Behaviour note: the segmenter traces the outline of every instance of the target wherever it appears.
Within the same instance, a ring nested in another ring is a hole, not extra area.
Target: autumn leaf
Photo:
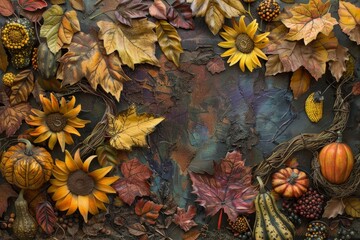
[[[85,9],[85,5],[83,1],[84,0],[70,0],[70,3],[71,7],[75,9],[75,10],[82,11],[82,13]]]
[[[121,170],[123,177],[117,180],[112,186],[117,192],[120,199],[129,205],[131,205],[137,196],[146,196],[150,195],[150,184],[148,180],[152,175],[152,171],[145,165],[143,164],[136,158],[123,163],[121,164]]]
[[[8,66],[8,57],[5,50],[1,40],[0,41],[0,70],[3,70],[1,71],[6,72],[6,70]]]
[[[116,166],[120,164],[121,159],[119,159],[117,150],[111,146],[107,144],[103,144],[96,148],[96,153],[99,164],[103,167],[112,166]]]
[[[0,198],[0,218],[7,209],[8,207],[8,198],[12,197],[16,197],[19,195],[12,189],[11,185],[5,182],[5,183],[0,184],[0,193],[1,191]]]
[[[287,161],[286,159],[285,166],[288,167],[293,168],[297,168],[299,165],[298,159],[295,157],[291,158],[290,157]]]
[[[72,42],[67,48],[70,50],[59,59],[61,63],[57,77],[59,79],[63,79],[62,86],[69,84],[72,85],[78,82],[84,77],[88,80],[92,88],[96,90],[99,84],[104,90],[104,91],[110,93],[119,101],[124,82],[130,80],[128,76],[124,72],[121,66],[121,62],[118,56],[114,53],[107,55],[101,41],[98,40],[97,37],[92,34],[86,34],[81,32],[74,35]]]
[[[227,154],[225,158],[219,163],[214,163],[214,175],[206,174],[199,174],[190,172],[190,176],[193,183],[193,193],[197,195],[197,202],[205,208],[205,212],[207,216],[213,216],[222,209],[227,215],[231,221],[235,221],[238,215],[239,214],[250,213],[254,212],[254,199],[257,195],[257,191],[255,187],[251,185],[251,168],[246,166],[242,157],[241,153],[237,151],[232,152]]]
[[[201,231],[198,229],[193,229],[185,233],[182,237],[183,240],[197,240],[201,234]]]
[[[309,3],[305,4],[296,5],[290,9],[292,16],[289,18],[282,19],[282,21],[290,30],[286,37],[287,37],[287,40],[292,40],[292,41],[304,39],[305,46],[316,39],[318,34],[322,33],[327,36],[332,32],[333,26],[337,24],[336,18],[331,17],[331,15],[328,11],[330,7],[330,1],[323,3],[322,0],[309,0]]]
[[[333,60],[329,61],[329,68],[332,74],[338,82],[339,82],[343,74],[346,70],[346,61],[350,59],[349,58],[348,49],[347,48],[340,45],[339,44],[336,50],[336,56],[335,60]]]
[[[33,11],[27,11],[22,9],[21,8],[19,13],[30,21],[35,23],[39,23],[42,19],[43,17],[43,13],[47,10],[44,8],[39,10]]]
[[[5,17],[12,16],[10,15],[14,14],[14,9],[12,4],[10,0],[0,0],[0,14]]]
[[[58,4],[62,4],[66,3],[66,0],[50,0],[51,4],[55,5]]]
[[[324,218],[334,218],[339,215],[342,215],[344,212],[345,206],[342,199],[332,198],[327,203],[324,209],[324,212],[322,216]]]
[[[212,59],[206,64],[206,66],[207,70],[212,74],[220,73],[224,71],[225,71],[225,65],[223,59],[220,57],[216,57]]]
[[[196,208],[195,206],[189,205],[187,211],[184,210],[186,209],[181,208],[177,208],[177,211],[175,215],[174,213],[174,220],[173,218],[174,223],[178,225],[182,229],[186,232],[188,232],[193,226],[197,226],[197,224],[192,220],[196,215]]]
[[[27,102],[28,98],[32,91],[34,87],[34,76],[32,71],[30,70],[23,70],[23,71],[17,74],[15,78],[14,82],[11,88],[10,103],[13,106],[19,103],[23,102]]]
[[[358,198],[353,197],[351,198],[344,199],[345,210],[346,214],[350,215],[351,217],[358,218],[360,217],[360,199]]]
[[[0,107],[0,134],[4,132],[5,130],[7,138],[8,137],[14,135],[16,131],[20,128],[21,125],[23,120],[30,114],[31,110],[31,105],[28,103],[20,103],[18,104],[13,106],[7,105],[9,104]]]
[[[120,114],[116,117],[108,113],[108,132],[111,138],[110,141],[110,145],[117,149],[122,150],[130,150],[134,146],[145,146],[147,145],[145,137],[153,131],[156,125],[157,125],[165,119],[162,117],[156,118],[148,114],[144,114],[138,115],[136,112],[136,108],[133,104],[126,112]]]
[[[47,201],[41,203],[37,206],[36,213],[36,218],[37,222],[45,233],[47,234],[51,234],[53,233],[55,229],[55,225],[57,224],[57,218],[55,214],[53,206]]]
[[[141,236],[147,234],[147,230],[145,226],[140,223],[135,223],[133,224],[132,224],[128,226],[127,227],[130,234],[136,236]]]
[[[156,33],[160,47],[166,57],[171,61],[178,67],[179,67],[179,61],[180,55],[183,51],[183,49],[181,45],[181,39],[176,29],[166,21],[164,20],[160,20],[156,22]]]
[[[147,201],[143,199],[139,199],[141,200],[138,200],[135,206],[135,214],[141,217],[141,222],[146,222],[153,225],[156,223],[156,220],[159,216],[159,212],[163,206],[163,205],[156,204],[152,201]]]
[[[96,22],[100,29],[99,34],[100,39],[104,40],[104,44],[107,54],[110,54],[116,51],[118,52],[122,62],[134,70],[134,64],[147,63],[154,65],[158,65],[158,61],[155,55],[155,43],[157,39],[156,35],[153,29],[156,25],[146,19],[132,20],[132,27],[128,27],[123,25],[108,21],[102,21]]]
[[[349,36],[350,40],[355,41],[359,46],[360,42],[360,8],[356,6],[349,2],[341,1],[339,1],[339,7],[338,11],[339,19],[339,24],[343,32],[347,34]]]
[[[27,11],[35,11],[39,9],[45,8],[48,5],[46,1],[42,0],[18,0],[19,6],[23,9]]]
[[[190,5],[188,4],[183,0],[175,0],[172,4],[167,11],[167,18],[169,21],[169,23],[175,27],[179,28],[188,29],[194,29],[195,25],[192,16],[192,11]]]
[[[311,76],[307,70],[302,67],[301,67],[293,73],[290,82],[290,87],[293,92],[293,95],[295,100],[303,94],[308,90],[310,86]]]
[[[64,44],[70,44],[75,33],[80,31],[80,24],[77,17],[76,11],[72,10],[64,13],[62,8],[58,5],[54,5],[43,13],[44,23],[41,27],[40,32],[40,36],[46,38],[49,49],[55,54],[62,48]]]
[[[352,91],[351,93],[356,96],[359,95],[360,95],[360,82],[357,82],[353,84]]]
[[[154,17],[159,20],[167,20],[167,11],[168,11],[166,6],[162,0],[154,0],[153,4],[149,7],[149,11],[150,15]]]

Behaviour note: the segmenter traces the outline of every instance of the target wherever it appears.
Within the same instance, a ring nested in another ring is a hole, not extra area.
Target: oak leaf
[[[166,57],[171,61],[178,67],[179,65],[180,54],[184,51],[181,45],[181,39],[176,29],[166,21],[164,20],[160,20],[156,22],[156,33],[160,47]]]
[[[207,216],[213,216],[222,209],[231,221],[235,221],[239,213],[240,214],[250,213],[254,212],[254,200],[258,192],[255,187],[251,185],[251,168],[246,166],[242,157],[241,153],[237,151],[232,152],[227,154],[225,158],[219,163],[214,163],[214,175],[206,174],[197,174],[190,171],[190,176],[193,183],[194,192],[197,196],[197,202],[205,208],[205,212]]]
[[[353,84],[352,91],[351,93],[356,96],[359,95],[360,95],[360,82],[357,82]]]
[[[339,215],[341,215],[344,213],[345,207],[345,206],[342,199],[332,198],[327,203],[324,209],[324,212],[322,216],[324,218],[334,218]]]
[[[39,9],[45,8],[48,5],[46,1],[42,0],[18,0],[19,5],[23,10],[30,11],[35,11]]]
[[[164,205],[156,204],[152,201],[147,201],[143,199],[139,199],[141,200],[138,200],[135,206],[135,214],[141,217],[141,222],[146,222],[153,225],[156,223],[156,220],[159,216],[159,212],[163,206]]]
[[[55,230],[55,226],[57,223],[57,217],[56,217],[54,209],[50,202],[46,201],[44,201],[37,206],[36,211],[36,219],[42,230],[47,234],[52,234]]]
[[[84,11],[85,9],[85,5],[83,0],[70,0],[70,3],[71,7],[75,9],[76,10],[80,11]]]
[[[40,36],[46,38],[49,49],[55,54],[66,44],[70,44],[75,33],[80,31],[80,24],[78,20],[76,11],[72,10],[68,11],[64,13],[62,8],[58,5],[54,5],[43,13],[44,23],[41,27],[40,32]]]
[[[8,66],[8,57],[5,50],[1,40],[0,41],[0,70],[3,70],[1,71],[6,72],[6,70]]]
[[[173,220],[175,224],[176,224],[186,232],[188,232],[193,226],[197,226],[197,224],[192,220],[196,215],[196,207],[192,205],[189,205],[187,211],[185,209],[181,208],[177,208],[177,211],[175,215],[174,213],[174,218]]]
[[[0,0],[0,14],[5,17],[12,16],[10,15],[14,14],[14,8],[10,0]]]
[[[107,130],[111,138],[110,141],[110,145],[117,149],[122,150],[130,150],[134,146],[146,146],[147,144],[145,137],[154,130],[155,126],[165,119],[162,117],[156,118],[151,115],[147,114],[143,114],[139,115],[136,112],[136,108],[133,104],[127,111],[115,117],[114,115],[108,114],[108,128]]]
[[[19,195],[12,189],[11,185],[5,182],[5,183],[0,184],[0,192],[1,190],[0,199],[0,218],[7,209],[8,207],[8,198],[12,197],[16,197]]]
[[[360,216],[360,199],[358,198],[353,197],[345,199],[344,200],[345,210],[346,214],[347,214],[355,218],[359,218]]]
[[[225,71],[225,65],[223,59],[220,57],[216,57],[212,59],[206,64],[206,66],[207,70],[212,74],[220,73],[221,72]]]
[[[282,21],[290,30],[286,37],[287,37],[287,40],[299,40],[304,39],[305,46],[316,39],[318,34],[322,33],[327,36],[333,31],[333,26],[337,24],[336,18],[331,17],[331,15],[328,11],[330,7],[330,1],[323,3],[322,0],[310,0],[309,3],[305,4],[296,5],[290,9],[292,16],[289,18],[282,19]]]
[[[154,17],[159,20],[167,20],[167,8],[165,4],[162,0],[154,0],[153,4],[149,7],[149,11],[150,15]]]
[[[123,177],[117,180],[112,186],[117,192],[120,199],[126,203],[131,205],[137,196],[146,196],[150,195],[150,186],[149,179],[152,175],[152,171],[145,165],[143,164],[136,158],[123,163],[121,164],[121,170]]]
[[[346,70],[346,61],[350,59],[349,58],[348,49],[347,48],[340,45],[339,44],[336,50],[336,56],[335,60],[333,60],[329,61],[329,68],[332,74],[338,82],[341,78],[343,74]]]
[[[192,11],[190,5],[185,2],[186,1],[180,0],[175,0],[172,5],[171,5],[167,11],[167,18],[169,21],[169,23],[175,27],[180,28],[178,27],[185,29],[194,29],[195,25],[192,16]]]
[[[27,101],[29,96],[33,90],[34,88],[34,76],[32,71],[30,70],[23,70],[23,71],[17,74],[15,78],[14,82],[11,88],[10,103],[13,106],[19,103]]]
[[[360,42],[360,8],[356,6],[349,2],[341,1],[339,1],[339,7],[338,11],[339,19],[339,24],[343,32],[347,34],[349,36],[350,40],[355,41],[359,46]]]
[[[121,61],[115,52],[114,53],[107,55],[102,43],[92,34],[86,34],[81,32],[74,35],[72,42],[66,47],[70,50],[59,59],[61,64],[57,76],[59,79],[63,79],[62,86],[69,84],[72,85],[80,81],[84,76],[88,80],[92,88],[96,90],[99,84],[106,92],[110,93],[119,101],[124,82],[130,80],[128,76],[124,72],[121,66]]]
[[[293,92],[294,99],[297,99],[309,89],[311,80],[311,76],[307,70],[302,67],[301,67],[295,71],[292,75],[290,82],[290,87]]]
[[[110,54],[116,51],[118,52],[122,62],[134,70],[134,64],[147,63],[154,65],[158,65],[158,61],[155,55],[155,43],[157,39],[156,35],[153,29],[156,25],[146,19],[132,20],[132,27],[130,27],[108,21],[100,21],[96,23],[100,29],[99,34],[100,39],[104,40],[104,44],[107,54]]]

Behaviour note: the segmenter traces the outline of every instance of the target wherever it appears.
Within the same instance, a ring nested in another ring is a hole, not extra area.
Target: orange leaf
[[[10,0],[0,0],[0,6],[1,4],[0,10],[0,14],[5,17],[11,16],[14,12],[14,8]]]
[[[356,82],[356,84],[355,82],[352,88],[352,94],[356,96],[356,95],[360,95],[360,82]]]
[[[309,88],[310,84],[311,76],[307,70],[302,67],[301,67],[293,73],[293,74],[290,81],[290,88],[292,89],[294,97],[294,99],[296,99],[306,92]]]
[[[12,106],[22,102],[26,102],[34,87],[34,76],[32,71],[30,70],[23,70],[23,71],[17,74],[14,81],[14,85],[11,88],[10,102]]]
[[[84,0],[70,0],[70,3],[72,7],[73,8],[79,11],[82,11],[82,13],[85,9],[85,5],[83,1]]]
[[[339,17],[339,23],[342,30],[345,33],[350,36],[350,40],[357,42],[358,46],[360,43],[360,8],[359,8],[352,4],[348,2],[343,1],[339,1],[339,7],[338,11]]]
[[[140,199],[136,204],[135,209],[135,213],[139,216],[141,217],[142,221],[145,221],[149,223],[150,224],[155,224],[156,222],[156,220],[159,216],[159,212],[163,205],[160,205],[156,204],[152,201],[147,201],[143,199]]]
[[[290,9],[292,15],[290,18],[282,19],[282,22],[291,30],[287,35],[287,40],[299,40],[304,39],[305,46],[316,38],[319,33],[324,33],[327,37],[333,29],[333,26],[337,24],[336,18],[331,17],[331,15],[328,11],[330,6],[330,0],[324,3],[320,0],[310,0],[308,4],[302,4],[295,6]]]

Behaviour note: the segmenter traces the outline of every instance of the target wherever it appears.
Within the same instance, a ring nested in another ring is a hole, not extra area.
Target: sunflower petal
[[[108,186],[110,185],[119,179],[119,176],[113,176],[111,177],[105,177],[97,181],[98,184],[108,185]]]
[[[74,108],[76,100],[75,96],[72,96],[72,97],[68,103],[67,104],[67,109],[68,111]]]
[[[98,190],[94,189],[92,194],[96,197],[95,198],[102,202],[107,203],[109,203],[110,202],[106,194],[107,193],[102,192]]]
[[[57,99],[53,93],[51,93],[50,96],[51,100],[51,104],[52,112],[59,112],[59,103]]]
[[[37,137],[34,141],[34,143],[39,143],[45,141],[50,137],[51,133],[52,132],[48,131],[44,133]]]
[[[40,95],[40,100],[42,104],[44,112],[46,115],[52,112],[52,110],[51,112],[52,106],[50,100],[42,95]]]
[[[68,185],[63,185],[65,186],[58,187],[58,188],[53,195],[52,198],[54,201],[58,201],[59,199],[63,198],[70,193],[70,191],[67,186]]]
[[[60,181],[67,181],[68,177],[68,174],[61,172],[63,171],[58,171],[55,169],[53,169],[52,172],[53,176]]]
[[[96,204],[99,209],[106,211],[107,209],[104,203],[103,202],[96,199]]]
[[[83,217],[86,224],[88,222],[88,218],[89,202],[89,197],[87,196],[78,195],[78,208],[80,212],[80,213]]]
[[[66,146],[65,141],[65,136],[63,131],[59,132],[57,132],[56,135],[60,146],[62,150],[63,153],[65,150],[65,144]]]
[[[256,43],[259,43],[263,41],[268,42],[269,40],[268,41],[267,37],[270,33],[271,32],[266,32],[255,36],[253,40],[256,46]]]
[[[236,47],[232,48],[228,50],[221,54],[221,57],[227,57],[232,55],[236,53],[238,52],[236,51],[238,51]]]
[[[48,146],[52,151],[57,141],[57,135],[56,133],[52,133],[49,140],[48,145]]]
[[[77,116],[81,110],[81,106],[80,104],[78,105],[74,108],[65,113],[63,116],[69,119],[69,118],[73,118]]]
[[[253,63],[251,57],[252,56],[246,55],[246,59],[245,63],[247,68],[248,68],[250,72],[252,72],[254,68]]]
[[[102,179],[107,173],[111,171],[113,167],[111,166],[106,167],[100,168],[96,170],[91,172],[90,174],[89,172],[89,176],[90,176],[97,181],[100,179]]]
[[[60,181],[56,179],[50,179],[50,181],[49,181],[52,185],[53,186],[59,187],[63,186],[67,184],[68,183],[64,181]]]
[[[45,117],[46,115],[43,111],[33,108],[31,110],[32,114],[33,113],[39,117]]]
[[[230,41],[226,41],[218,43],[218,47],[219,46],[223,48],[231,48],[235,47],[235,40],[228,40]]]
[[[66,166],[65,162],[64,162],[60,160],[56,159],[55,162],[56,167],[60,170],[66,174],[70,173],[69,172]]]
[[[66,215],[70,215],[74,213],[77,210],[78,206],[78,199],[77,195],[71,194],[72,195],[72,199],[70,204],[69,206],[68,213],[67,211]]]
[[[96,189],[103,192],[108,193],[116,193],[116,190],[110,186],[106,185],[100,184],[97,183],[95,186]]]
[[[46,125],[42,125],[36,128],[28,134],[30,134],[32,136],[38,136],[46,132],[50,131],[48,127]]]
[[[230,66],[232,66],[238,62],[244,54],[240,52],[238,52],[234,54],[228,59],[227,63],[228,62]]]
[[[256,55],[265,60],[269,59],[267,57],[259,48],[255,47],[253,51],[257,54]]]
[[[84,125],[91,122],[88,120],[83,120],[79,118],[75,117],[77,118],[72,118],[67,120],[68,125],[70,125],[76,128],[82,128],[86,126]]]
[[[246,29],[247,29],[244,19],[245,17],[244,15],[240,17],[239,22],[239,33],[246,33]]]
[[[94,196],[90,194],[88,197],[89,197],[89,212],[94,215],[97,215],[99,212],[97,207],[96,200]]]
[[[74,143],[74,142],[70,134],[66,132],[64,132],[65,136],[65,143],[69,145],[75,144]]]
[[[234,41],[235,39],[235,38],[231,36],[231,35],[226,32],[220,32],[220,36],[226,40],[227,41]]]
[[[78,135],[76,136],[81,136],[79,132],[74,127],[70,125],[66,125],[63,130],[64,131],[69,132],[67,133]]]
[[[248,36],[252,39],[254,39],[254,37],[258,27],[257,21],[254,19],[247,27],[246,32]]]
[[[64,97],[63,96],[60,100],[60,107],[59,112],[63,114],[64,114],[68,111],[67,106],[67,105],[66,101]]]
[[[223,28],[232,38],[235,38],[238,34],[238,32],[234,29],[228,26],[224,25]]]
[[[75,172],[73,171],[79,170],[78,166],[77,166],[72,157],[69,151],[67,150],[65,150],[65,163],[70,172]]]
[[[83,169],[83,163],[81,159],[80,153],[80,149],[77,149],[77,150],[74,155],[74,161],[77,166],[78,169]]]
[[[58,188],[58,186],[52,185],[47,189],[48,194],[49,193],[54,193]]]
[[[89,156],[85,161],[83,165],[83,170],[84,172],[88,172],[89,171],[89,167],[93,159],[97,157],[96,155],[91,155],[93,156]]]
[[[57,209],[61,210],[59,211],[64,211],[68,210],[72,200],[72,195],[70,192],[65,198],[57,201],[56,204]]]
[[[240,60],[239,64],[240,68],[244,73],[245,71],[245,67],[246,55],[243,55],[241,59]]]
[[[261,67],[261,63],[258,58],[255,52],[253,52],[249,55],[251,56],[251,60],[252,60],[254,64],[257,64],[255,65]]]

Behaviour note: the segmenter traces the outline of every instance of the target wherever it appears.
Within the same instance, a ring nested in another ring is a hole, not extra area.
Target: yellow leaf
[[[130,150],[134,146],[146,146],[146,135],[150,133],[155,129],[153,128],[165,119],[162,117],[156,118],[148,114],[144,114],[138,115],[136,112],[136,108],[133,104],[127,111],[117,116],[116,117],[110,114],[108,116],[108,133],[111,137],[110,141],[110,145],[117,149],[122,150]]]
[[[350,40],[357,42],[358,46],[360,43],[360,8],[359,8],[352,4],[348,2],[343,1],[339,1],[339,7],[338,11],[339,17],[339,23],[342,30],[345,33],[350,36]]]
[[[290,88],[292,89],[294,97],[294,99],[296,99],[306,92],[309,88],[310,84],[311,76],[307,70],[302,67],[301,67],[293,73],[293,74],[290,81]]]
[[[157,65],[158,61],[155,55],[155,43],[157,39],[156,35],[153,29],[156,25],[146,19],[132,20],[132,27],[108,21],[100,21],[96,23],[100,29],[99,34],[100,39],[104,40],[104,44],[107,54],[110,54],[117,50],[123,63],[134,69],[134,64],[147,63]]]
[[[216,3],[212,3],[210,4],[205,16],[205,21],[207,24],[211,32],[215,35],[217,34],[222,27],[224,22],[225,18],[219,7]]]
[[[74,8],[76,10],[80,11],[84,11],[85,9],[85,5],[83,1],[84,0],[70,0],[70,3],[73,9]]]
[[[359,218],[360,216],[360,200],[359,198],[351,197],[353,198],[348,198],[344,200],[345,208],[345,213],[355,218]]]
[[[331,17],[331,15],[328,11],[330,6],[330,1],[323,3],[322,0],[310,0],[308,4],[302,4],[292,7],[290,11],[292,15],[290,18],[282,19],[282,21],[290,30],[288,34],[286,39],[294,41],[304,39],[305,46],[306,45],[316,38],[320,32],[327,36],[333,31],[333,26],[337,24],[336,18]]]
[[[183,51],[183,49],[181,45],[181,39],[176,29],[166,21],[165,20],[161,20],[156,22],[156,33],[160,47],[167,58],[171,61],[177,66],[179,66],[179,61],[180,55]]]
[[[58,5],[54,5],[43,13],[44,23],[40,30],[40,36],[46,38],[49,49],[55,54],[62,48],[64,44],[70,44],[73,36],[76,32],[80,31],[80,25],[77,16],[76,11],[72,10],[64,13],[62,8]]]

